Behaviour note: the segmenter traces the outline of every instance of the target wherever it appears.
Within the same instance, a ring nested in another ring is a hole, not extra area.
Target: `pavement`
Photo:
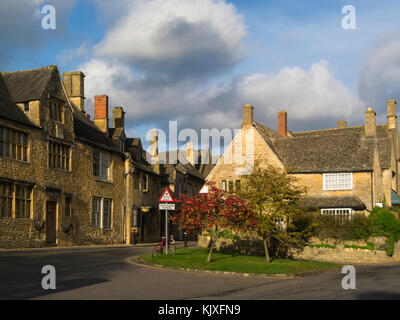
[[[70,248],[56,248],[37,250],[32,249],[0,252],[0,299],[34,299],[57,300],[64,299],[153,300],[184,300],[189,299],[228,300],[311,299],[315,300],[326,299],[400,299],[400,265],[373,265],[356,266],[356,290],[343,290],[340,284],[344,276],[340,269],[332,270],[320,274],[290,279],[268,278],[248,278],[233,275],[196,273],[184,271],[161,270],[125,262],[131,257],[152,252],[153,244],[142,244],[135,246],[105,246]],[[53,265],[56,270],[56,290],[44,290],[41,285],[42,277],[41,270],[44,265]]]

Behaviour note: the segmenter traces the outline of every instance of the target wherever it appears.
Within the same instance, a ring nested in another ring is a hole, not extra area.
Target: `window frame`
[[[323,208],[325,209],[321,209],[321,214],[327,216],[333,216],[337,222],[338,220],[341,224],[342,223],[351,219],[354,217],[355,211],[351,208]],[[342,212],[344,211],[349,211],[347,212]]]
[[[71,155],[72,149],[71,145],[52,140],[49,140],[48,145],[48,168],[66,171],[72,171],[71,160],[72,156]]]
[[[323,173],[323,190],[326,191],[351,190],[353,190],[354,184],[353,177],[353,173],[351,172],[343,172],[339,173]],[[343,185],[343,180],[341,183],[340,178],[340,177],[345,175],[349,175],[350,178],[348,184],[350,185]],[[334,183],[330,181],[329,180],[330,177],[336,177],[336,181]],[[340,184],[342,183],[342,187]]]
[[[22,183],[16,183],[0,182],[0,213],[0,218],[27,219],[32,219],[33,208],[32,207],[33,187],[30,185]],[[4,208],[4,214],[3,216],[1,208]]]
[[[9,159],[14,160],[25,162],[29,162],[29,143],[30,145],[29,133],[4,126],[0,124],[0,157],[4,157]]]
[[[106,181],[111,181],[111,154],[108,152],[98,150],[94,149],[96,150],[93,150],[93,176],[97,179],[103,180]],[[105,163],[107,163],[107,166],[105,166]],[[98,171],[98,174],[96,174],[96,171]]]
[[[105,230],[110,229],[112,229],[112,213],[113,209],[112,206],[113,200],[110,198],[92,196],[91,221],[92,219],[91,223],[92,228]],[[104,210],[105,212],[105,204],[108,203],[107,209],[108,213],[105,215]],[[105,216],[106,216],[108,217],[106,223],[105,222]],[[94,213],[97,219],[93,219],[94,217]],[[95,201],[96,202],[96,206],[94,206]],[[96,208],[96,211],[93,210]]]

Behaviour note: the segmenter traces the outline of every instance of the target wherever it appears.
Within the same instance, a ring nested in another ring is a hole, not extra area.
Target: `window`
[[[29,102],[24,102],[24,112],[29,112],[30,108],[29,110]]]
[[[110,154],[105,152],[95,151],[94,150],[93,159],[93,168],[94,176],[105,180],[109,180],[109,176],[110,158]]]
[[[65,199],[65,215],[66,217],[70,217],[72,213],[72,197],[70,196],[66,196]]]
[[[229,180],[229,192],[233,192],[234,190],[234,182],[231,180]]]
[[[0,217],[12,217],[12,200],[13,202],[12,186],[11,184],[1,183],[0,184]]]
[[[323,190],[349,190],[353,189],[353,174],[351,173],[330,173],[328,174],[323,174]]]
[[[26,186],[19,185],[15,185],[15,217],[18,218],[30,218],[31,210],[30,211],[31,203],[31,188]]]
[[[133,176],[134,182],[133,180],[133,185],[134,189],[139,189],[139,188],[140,173],[139,172],[135,172]]]
[[[8,157],[16,160],[27,161],[28,145],[28,135],[25,133],[4,127],[0,126],[0,156]]]
[[[147,192],[148,190],[148,174],[142,173],[141,178],[141,189],[143,192]]]
[[[97,197],[93,197],[92,200],[92,227],[96,228],[105,229],[111,228],[111,204],[112,200],[110,199]]]
[[[63,144],[50,141],[49,144],[49,166],[50,168],[54,168],[66,170],[70,171],[70,153],[71,147],[68,145]]]
[[[334,209],[321,209],[321,214],[331,216],[333,216],[335,219],[336,220],[340,222],[344,222],[351,219],[353,217],[354,213],[355,212],[351,209],[349,208],[336,208]]]
[[[226,180],[222,180],[221,183],[221,190],[226,191]]]
[[[121,139],[120,142],[120,150],[121,152],[125,152],[125,141]]]
[[[32,187],[23,184],[19,184],[5,183],[0,182],[0,217],[5,217],[26,218],[31,218],[31,199]],[[13,213],[13,204],[14,202],[15,209],[14,216]]]
[[[50,118],[53,120],[60,122],[62,122],[62,113],[63,109],[62,105],[56,102],[52,101],[50,103]]]
[[[138,208],[133,208],[132,211],[132,227],[140,227],[140,213]]]
[[[240,180],[236,180],[235,183],[235,190],[238,191],[240,190],[241,181]]]

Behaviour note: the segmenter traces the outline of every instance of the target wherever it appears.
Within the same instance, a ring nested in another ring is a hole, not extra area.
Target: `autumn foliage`
[[[188,233],[192,233],[196,231],[205,230],[210,236],[212,241],[208,258],[210,262],[212,252],[215,247],[215,244],[224,229],[228,229],[232,231],[243,232],[253,229],[256,223],[255,213],[246,205],[246,201],[236,195],[228,193],[215,187],[214,184],[208,183],[208,193],[203,194],[199,194],[193,197],[187,197],[185,194],[181,194],[177,202],[181,204],[180,210],[176,214],[171,217],[171,220],[179,225],[179,229],[183,229]]]

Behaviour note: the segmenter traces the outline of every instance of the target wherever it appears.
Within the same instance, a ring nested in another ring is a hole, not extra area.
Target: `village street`
[[[322,274],[293,279],[260,279],[223,275],[200,274],[178,271],[159,270],[132,264],[126,262],[126,258],[151,252],[152,245],[142,245],[133,247],[87,248],[37,250],[0,253],[0,299],[168,299],[174,300],[197,299],[247,299],[251,300],[266,299],[400,299],[400,269],[399,265],[383,266],[357,266],[357,288],[353,290],[345,290],[340,287],[343,276],[340,269],[330,271]],[[42,277],[41,270],[44,265],[53,265],[56,270],[56,290],[44,290],[41,285]]]

